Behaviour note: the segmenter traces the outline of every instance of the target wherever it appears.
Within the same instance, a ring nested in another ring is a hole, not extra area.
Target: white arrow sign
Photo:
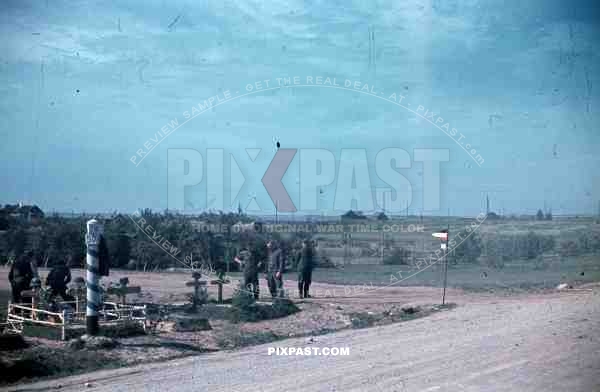
[[[432,236],[437,238],[446,239],[447,239],[448,235],[448,233],[433,233]]]

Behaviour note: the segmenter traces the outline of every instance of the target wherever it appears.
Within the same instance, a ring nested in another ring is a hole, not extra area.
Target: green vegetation
[[[254,322],[263,320],[267,320],[284,317],[295,313],[301,310],[292,301],[286,298],[276,298],[271,305],[261,304],[256,303],[251,293],[243,290],[240,285],[234,292],[231,304],[231,308],[227,309],[226,315],[228,320],[234,323],[245,322]]]

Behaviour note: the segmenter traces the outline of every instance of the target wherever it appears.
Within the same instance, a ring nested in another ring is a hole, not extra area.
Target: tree
[[[544,220],[544,214],[542,210],[540,208],[537,212],[536,217],[537,220]]]
[[[388,220],[388,219],[387,215],[383,212],[379,212],[381,213],[377,214],[377,220],[384,221],[384,220]]]
[[[24,253],[27,242],[27,232],[23,228],[19,227],[14,231],[9,232],[8,241],[9,246],[11,251],[17,256]]]
[[[546,214],[545,217],[545,219],[551,221],[552,219],[552,213],[550,209]]]
[[[125,267],[128,263],[130,259],[131,255],[131,247],[130,238],[127,234],[121,233],[123,234],[118,235],[113,247],[113,251],[111,252],[111,256],[112,266],[119,268]]]
[[[352,210],[350,210],[345,213],[345,214],[342,215],[342,219],[347,220],[362,219],[366,219],[366,217],[359,211],[356,212]]]

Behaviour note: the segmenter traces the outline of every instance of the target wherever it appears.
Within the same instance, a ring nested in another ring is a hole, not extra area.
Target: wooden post
[[[217,302],[220,304],[224,303],[223,302],[223,296],[222,292],[223,288],[223,284],[227,284],[231,282],[230,281],[226,279],[227,280],[222,280],[218,279],[216,280],[212,280],[210,283],[214,285],[217,285],[218,291],[218,295]]]
[[[66,325],[66,311],[64,310],[62,310],[62,319],[61,336],[61,340],[64,341],[66,340],[66,329],[65,331]]]
[[[35,320],[37,319],[37,314],[35,311],[39,303],[38,298],[40,294],[41,285],[41,281],[37,277],[32,280],[31,286],[32,306],[32,319]]]

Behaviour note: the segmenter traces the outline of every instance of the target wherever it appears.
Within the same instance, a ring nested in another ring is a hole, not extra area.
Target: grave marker
[[[200,280],[202,274],[198,272],[193,272],[192,275],[193,281],[186,282],[186,287],[194,287],[194,292],[192,304],[192,310],[196,310],[198,305],[200,302],[201,296],[206,298],[206,287],[207,282],[203,280]]]

